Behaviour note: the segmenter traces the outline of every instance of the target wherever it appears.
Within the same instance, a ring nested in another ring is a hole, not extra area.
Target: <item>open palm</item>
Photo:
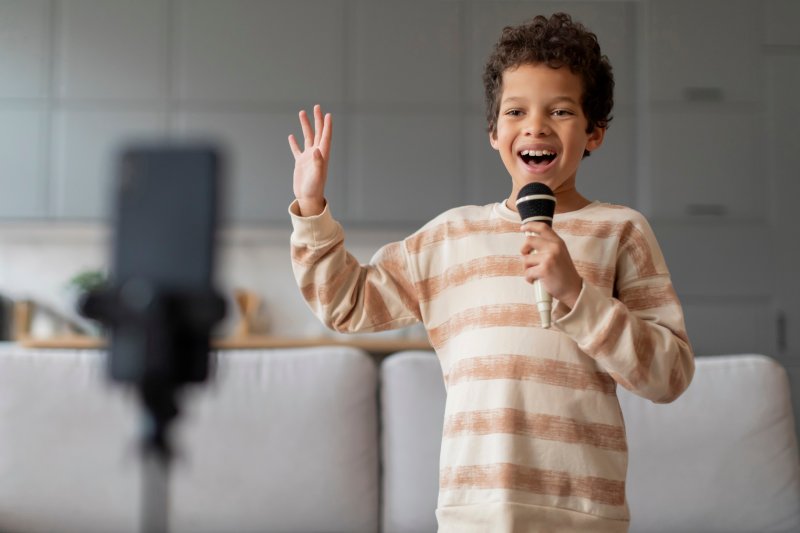
[[[301,203],[301,211],[304,205],[324,205],[324,189],[326,183],[332,133],[332,119],[330,113],[323,115],[321,106],[315,105],[313,110],[314,118],[313,130],[305,110],[299,111],[299,117],[304,139],[304,146],[302,151],[293,134],[288,137],[289,144],[295,159],[295,166],[293,176],[293,189],[295,196]]]

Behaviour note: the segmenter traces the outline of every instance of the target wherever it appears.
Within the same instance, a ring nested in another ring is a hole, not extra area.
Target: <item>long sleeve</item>
[[[619,232],[614,290],[612,295],[585,281],[580,295],[573,309],[556,320],[556,326],[572,338],[583,352],[593,358],[620,384],[634,393],[658,403],[666,403],[675,400],[688,386],[694,374],[694,355],[686,333],[681,305],[673,288],[664,259],[651,228],[644,217],[637,216]]]
[[[410,325],[420,320],[419,304],[415,287],[410,278],[404,242],[395,242],[382,247],[367,265],[362,265],[344,248],[344,233],[342,227],[333,219],[327,206],[321,215],[310,217],[300,217],[296,201],[289,208],[294,230],[291,237],[291,252],[293,272],[305,300],[320,320],[328,327],[337,331],[349,333],[379,331]]]

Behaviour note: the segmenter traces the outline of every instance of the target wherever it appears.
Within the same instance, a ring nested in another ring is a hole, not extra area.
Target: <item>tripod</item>
[[[225,300],[213,291],[168,291],[134,278],[118,289],[92,291],[81,304],[82,313],[111,327],[114,332],[109,362],[112,379],[133,384],[137,390],[143,409],[141,432],[141,449],[143,462],[142,529],[144,533],[166,533],[168,521],[168,494],[170,466],[173,454],[169,437],[170,424],[179,416],[177,393],[184,384],[203,381],[208,377],[209,332],[212,326],[224,316]]]

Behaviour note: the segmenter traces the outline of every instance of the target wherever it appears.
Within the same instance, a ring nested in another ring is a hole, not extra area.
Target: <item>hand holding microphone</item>
[[[581,291],[583,281],[575,268],[565,243],[551,228],[557,200],[552,190],[542,183],[535,182],[525,185],[519,192],[516,203],[527,237],[521,251],[524,257],[525,273],[526,279],[534,284],[535,297],[540,314],[542,327],[549,328],[551,324],[552,297],[556,297],[571,309]]]

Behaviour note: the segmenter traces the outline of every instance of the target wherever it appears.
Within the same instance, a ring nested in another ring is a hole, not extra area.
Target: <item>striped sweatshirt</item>
[[[644,216],[629,208],[596,202],[575,211],[555,215],[553,228],[565,242],[584,285],[572,310],[554,299],[552,328],[541,328],[532,285],[525,281],[520,250],[524,238],[518,214],[501,203],[456,208],[443,213],[404,240],[383,246],[365,266],[345,251],[343,230],[327,209],[315,217],[301,217],[296,202],[289,208],[294,230],[291,237],[293,270],[303,295],[315,314],[329,327],[340,332],[380,331],[422,322],[440,361],[447,393],[440,458],[438,516],[439,532],[628,531],[629,515],[625,492],[627,453],[625,427],[615,389],[618,385],[655,402],[671,402],[688,387],[694,372],[693,354],[685,329],[682,310],[657,241]]]

